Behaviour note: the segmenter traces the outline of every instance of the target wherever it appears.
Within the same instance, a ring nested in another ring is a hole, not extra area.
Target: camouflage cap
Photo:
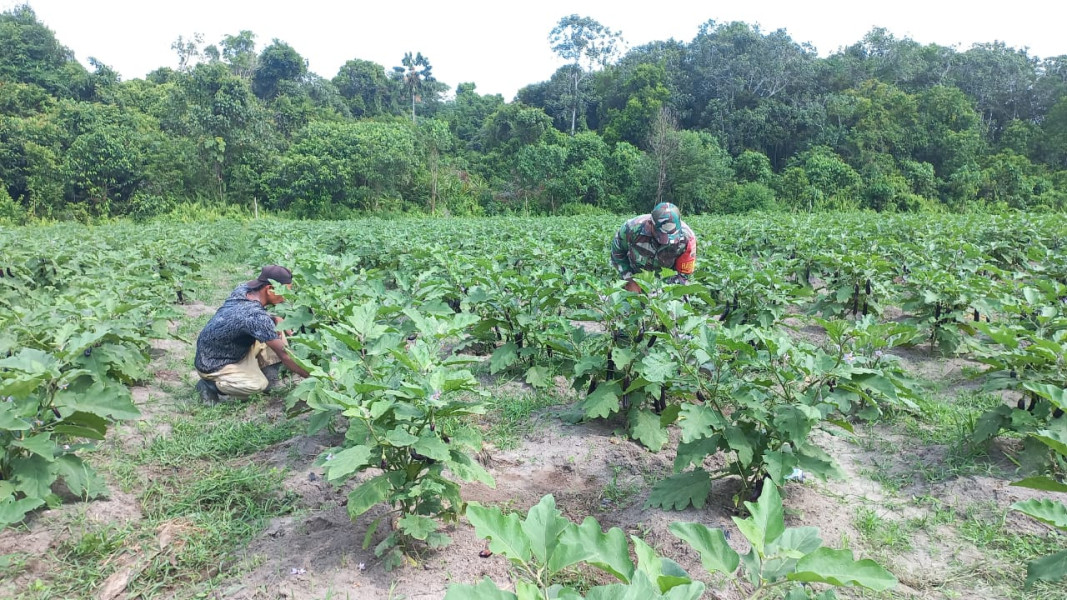
[[[651,216],[654,227],[654,237],[657,243],[662,244],[672,244],[678,242],[684,238],[679,210],[676,206],[670,203],[663,202],[656,205],[652,211]]]

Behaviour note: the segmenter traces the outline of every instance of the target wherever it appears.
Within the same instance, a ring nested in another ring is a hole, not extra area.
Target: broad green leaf
[[[412,434],[403,426],[399,426],[388,432],[385,436],[385,440],[394,447],[406,447],[411,445],[418,441],[418,437]]]
[[[525,382],[536,389],[545,389],[553,385],[553,380],[547,367],[540,365],[536,365],[527,370]]]
[[[518,360],[518,348],[515,342],[508,342],[495,350],[491,356],[490,363],[490,372],[494,374],[504,370],[514,363]]]
[[[654,383],[664,383],[670,381],[675,377],[677,369],[677,361],[672,357],[664,353],[653,353],[643,358],[638,367],[638,371],[644,379]]]
[[[697,600],[703,597],[706,585],[701,582],[691,582],[670,588],[666,593],[662,593],[646,574],[637,571],[632,584],[628,585],[622,584],[613,584],[595,587],[589,590],[584,600]]]
[[[24,449],[44,458],[49,461],[53,461],[56,444],[51,438],[51,432],[46,432],[33,435],[23,440],[16,440],[11,442],[11,446]]]
[[[365,446],[354,446],[341,451],[329,458],[324,464],[324,474],[327,480],[332,483],[345,478],[369,464],[372,453],[372,448]]]
[[[29,497],[40,498],[45,498],[51,494],[51,487],[57,478],[55,463],[39,455],[35,454],[30,456],[11,460],[11,479],[15,483],[16,489]]]
[[[711,489],[711,478],[707,472],[699,468],[691,471],[673,475],[656,483],[653,487],[649,497],[645,504],[645,508],[654,507],[678,510],[682,510],[691,504],[697,509],[703,508]]]
[[[62,422],[54,427],[53,431],[59,434],[67,435],[73,437],[80,437],[97,440],[104,440],[108,425],[108,421],[104,418],[91,413],[81,412],[75,412],[69,416],[65,417]]]
[[[485,507],[473,502],[467,506],[466,516],[470,523],[474,526],[476,535],[490,541],[490,550],[496,553],[502,554],[508,558],[521,561],[528,561],[532,553],[530,542],[524,533],[517,513],[502,514],[499,509]]]
[[[762,457],[767,474],[776,485],[785,485],[784,477],[789,474],[798,463],[797,457],[792,454],[779,451],[767,451]]]
[[[1055,451],[1062,456],[1067,457],[1067,436],[1062,431],[1042,430],[1031,435]]]
[[[434,432],[424,430],[413,447],[416,452],[432,459],[440,461],[448,460],[450,457],[448,445]]]
[[[1067,408],[1067,390],[1058,386],[1049,384],[1040,384],[1026,381],[1023,385],[1024,389],[1031,391],[1048,400],[1057,407],[1062,408]]]
[[[681,411],[679,421],[682,442],[690,442],[694,440],[711,436],[715,432],[721,430],[726,424],[724,417],[713,407],[708,405],[688,404],[681,405]]]
[[[729,546],[721,529],[711,529],[699,523],[674,522],[668,527],[673,534],[686,542],[700,554],[702,564],[706,570],[712,573],[717,572],[729,575],[734,573],[737,569],[740,559],[739,555]]]
[[[1040,521],[1053,526],[1062,530],[1067,530],[1067,506],[1063,502],[1051,500],[1047,498],[1041,499],[1032,499],[1025,501],[1013,503],[1010,508],[1024,513]]]
[[[865,388],[869,388],[879,392],[889,398],[893,399],[897,398],[897,389],[895,384],[890,380],[880,375],[870,374],[859,374],[852,377],[853,382]]]
[[[588,373],[596,373],[601,371],[605,368],[607,360],[603,355],[596,354],[582,356],[574,366],[574,377],[580,377]]]
[[[630,538],[634,546],[634,554],[637,559],[637,563],[632,584],[636,582],[637,576],[640,574],[647,576],[650,582],[656,582],[663,573],[663,564],[660,557],[651,546],[636,536],[631,535]]]
[[[444,533],[438,532],[433,532],[428,534],[425,541],[428,547],[436,549],[445,547],[452,543],[452,538]]]
[[[802,405],[796,406],[781,406],[774,412],[773,425],[782,433],[788,434],[782,437],[788,441],[795,441],[806,440],[811,430],[812,424],[821,419],[821,415],[813,408]]]
[[[43,499],[39,497],[28,497],[16,500],[13,496],[0,499],[0,529],[5,527],[22,521],[26,514],[46,504]]]
[[[543,600],[543,596],[538,586],[532,582],[525,579],[520,579],[515,582],[517,600]]]
[[[492,580],[486,575],[482,581],[475,585],[461,584],[450,584],[443,600],[517,600],[517,596],[513,593],[509,591],[500,590]]]
[[[72,493],[86,499],[99,497],[105,495],[107,491],[104,480],[91,469],[79,456],[68,454],[57,457],[55,463],[56,473],[64,482]]]
[[[540,563],[547,563],[552,556],[559,542],[559,537],[567,527],[574,525],[567,519],[562,517],[561,513],[556,507],[554,497],[550,495],[546,495],[534,506],[530,509],[527,516],[521,525],[534,555]]]
[[[1010,485],[1015,486],[1054,492],[1062,492],[1067,493],[1067,485],[1059,482],[1049,477],[1039,476],[1041,477],[1032,477],[1011,483]]]
[[[742,533],[753,545],[758,551],[761,556],[766,556],[767,545],[777,540],[784,532],[785,528],[781,499],[777,486],[772,483],[765,482],[760,497],[756,503],[744,502],[751,516],[744,519],[732,517]]]
[[[787,579],[811,583],[819,582],[839,586],[850,586],[855,585],[876,591],[882,591],[893,588],[897,583],[897,579],[887,570],[870,559],[854,560],[852,551],[847,549],[838,550],[822,547],[798,560],[795,573],[788,574]]]
[[[722,436],[717,434],[711,437],[701,438],[691,442],[683,442],[678,444],[676,457],[674,463],[674,471],[679,472],[685,469],[690,465],[699,467],[704,464],[705,458],[716,453],[722,441]]]
[[[449,452],[450,459],[448,463],[448,468],[455,476],[464,481],[476,481],[482,483],[491,488],[495,488],[495,482],[493,478],[480,463],[470,458],[471,457],[460,450],[453,448]]]
[[[746,435],[745,431],[740,428],[732,425],[724,430],[724,435],[730,448],[735,452],[740,463],[746,467],[752,464],[754,456],[754,450],[751,442]]]
[[[397,524],[402,531],[414,539],[425,540],[429,534],[435,531],[439,528],[439,524],[431,518],[420,515],[408,514],[398,520]]]
[[[646,409],[637,409],[629,411],[630,437],[641,442],[647,449],[658,452],[669,439],[667,431],[661,424],[659,416]]]
[[[635,353],[631,349],[622,347],[616,347],[612,349],[611,354],[612,360],[617,369],[624,370],[632,363],[635,357]]]
[[[626,535],[621,529],[614,527],[603,533],[600,526],[594,517],[587,517],[579,526],[566,528],[560,537],[558,546],[549,565],[552,570],[557,571],[581,561],[585,562],[609,573],[624,583],[628,583],[632,578],[634,567],[630,559]]]
[[[768,546],[768,554],[783,553],[793,558],[799,558],[819,548],[823,544],[817,527],[799,527],[797,528],[786,528],[782,536]]]
[[[0,402],[0,430],[7,431],[23,431],[31,429],[31,424],[27,421],[17,416],[14,411],[11,403],[4,402]]]
[[[636,536],[630,536],[634,546],[634,553],[638,560],[636,569],[630,586],[640,586],[640,580],[642,576],[647,577],[654,587],[657,595],[666,592],[672,588],[690,583],[691,581],[686,572],[675,561],[659,556],[652,547]]]
[[[76,411],[90,413],[102,417],[108,417],[118,420],[129,420],[138,418],[142,415],[133,403],[129,390],[126,386],[113,383],[95,382],[85,390],[79,389],[73,384],[66,390],[58,392],[55,397],[56,405],[61,408],[66,406]]]
[[[388,479],[388,474],[382,474],[369,479],[361,484],[348,494],[347,512],[353,520],[377,504],[384,501],[389,497],[390,483]]]
[[[1067,576],[1067,549],[1041,558],[1027,564],[1027,577],[1025,585],[1028,589],[1036,581],[1056,582]]]
[[[621,391],[619,384],[614,381],[600,383],[594,391],[581,402],[580,406],[585,418],[606,418],[619,410],[620,406],[619,398]]]
[[[8,369],[32,375],[49,374],[57,378],[59,374],[59,363],[52,355],[34,348],[24,348],[13,356],[0,360],[0,369]]]

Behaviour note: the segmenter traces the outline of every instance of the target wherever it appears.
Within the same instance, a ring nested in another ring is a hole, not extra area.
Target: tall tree
[[[394,88],[387,76],[384,67],[371,61],[353,59],[346,62],[331,81],[346,102],[352,115],[357,118],[377,116],[386,113],[392,113],[393,93]]]
[[[222,57],[229,65],[233,74],[246,79],[251,78],[256,70],[258,58],[255,52],[255,34],[248,30],[243,30],[237,35],[226,35],[220,43],[222,47]]]
[[[652,124],[650,133],[648,137],[648,144],[651,156],[655,161],[657,167],[655,205],[661,202],[667,185],[668,168],[679,150],[680,144],[680,138],[677,131],[677,120],[670,108],[665,106],[660,108],[658,113]]]
[[[411,114],[413,123],[417,122],[415,109],[416,102],[420,97],[420,93],[431,83],[435,81],[429,60],[419,52],[413,56],[411,52],[406,52],[402,60],[402,66],[394,67],[394,74],[401,82],[410,95],[411,103]]]
[[[85,99],[88,74],[84,67],[76,60],[72,51],[59,43],[53,32],[38,20],[33,10],[26,4],[0,14],[0,81],[33,84],[41,87],[57,97]]]
[[[307,62],[293,47],[275,38],[272,43],[263,50],[259,57],[252,82],[252,88],[257,97],[268,100],[275,98],[279,93],[282,82],[297,82],[307,74]]]
[[[596,68],[605,66],[617,57],[624,42],[620,32],[613,31],[591,18],[572,14],[561,19],[555,28],[550,32],[549,39],[553,51],[571,64],[571,123],[570,134],[574,136],[576,129],[577,117],[581,103],[580,82]]]

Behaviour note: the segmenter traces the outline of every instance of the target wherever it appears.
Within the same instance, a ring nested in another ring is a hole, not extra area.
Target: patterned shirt
[[[198,336],[196,354],[194,362],[195,368],[202,373],[212,373],[227,365],[236,363],[245,358],[255,341],[267,342],[279,338],[273,318],[259,302],[245,297],[249,289],[243,284],[236,288],[207,324]]]
[[[658,244],[653,236],[654,228],[651,215],[645,214],[626,221],[617,232],[611,244],[611,262],[622,279],[629,279],[639,271],[665,268],[674,269],[683,281],[695,271],[696,249],[696,237],[688,225],[682,222],[683,239],[679,243],[664,245]]]

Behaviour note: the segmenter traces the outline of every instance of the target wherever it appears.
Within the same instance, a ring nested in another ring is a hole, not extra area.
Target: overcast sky
[[[480,94],[500,93],[510,102],[520,87],[548,79],[563,62],[550,51],[547,35],[564,15],[589,16],[621,34],[630,47],[658,40],[692,41],[701,23],[741,21],[758,26],[766,33],[783,27],[795,42],[812,44],[822,57],[858,41],[875,26],[884,27],[895,36],[967,50],[974,43],[1000,41],[1041,58],[1067,54],[1067,0],[1039,0],[1015,3],[948,0],[748,0],[724,2],[693,0],[657,0],[639,3],[616,0],[533,0],[528,2],[443,0],[372,1],[276,0],[27,0],[39,18],[84,65],[90,55],[117,70],[124,79],[141,78],[158,67],[178,65],[170,45],[180,36],[202,33],[206,43],[218,43],[223,36],[250,29],[256,36],[257,52],[276,38],[289,44],[308,61],[311,72],[331,79],[345,61],[355,58],[377,62],[388,70],[399,64],[404,52],[420,52],[430,60],[435,77],[453,89],[461,82],[474,82]],[[0,0],[2,10],[24,3],[20,0]]]

